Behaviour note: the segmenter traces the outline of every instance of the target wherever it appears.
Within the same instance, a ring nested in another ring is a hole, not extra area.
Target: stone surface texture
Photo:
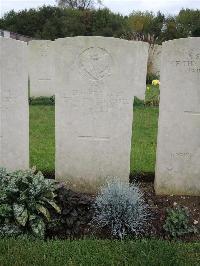
[[[161,65],[161,96],[159,122],[157,156],[156,173],[155,188],[157,194],[165,194],[200,195],[200,38],[186,38],[163,43]]]
[[[50,97],[54,95],[55,93],[55,88],[53,87],[54,69],[53,53],[52,48],[52,41],[46,40],[33,40],[29,42],[28,47],[28,51],[29,71],[30,93],[31,98],[32,97]]]
[[[144,99],[148,54],[148,44],[140,42],[127,41],[113,38],[95,37],[75,37],[71,38],[58,39],[54,42],[55,70],[56,106],[56,178],[65,182],[74,189],[83,191],[92,192],[96,191],[100,185],[102,185],[107,177],[118,177],[128,182],[130,170],[130,160],[133,112],[133,104],[134,96]]]
[[[29,117],[28,94],[28,74],[27,51],[27,45],[25,42],[17,41],[12,39],[0,37],[0,166],[12,170],[27,169],[29,166]]]

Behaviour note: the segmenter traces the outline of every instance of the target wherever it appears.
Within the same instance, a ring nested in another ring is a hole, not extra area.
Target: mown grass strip
[[[190,265],[199,265],[200,259],[200,244],[198,243],[189,244],[183,243],[171,243],[166,241],[152,240],[124,241],[99,240],[49,241],[38,241],[6,239],[2,239],[0,242],[0,266],[26,266],[30,265],[34,266],[39,265],[41,266],[74,265],[146,265],[150,266],[163,265],[171,266]]]

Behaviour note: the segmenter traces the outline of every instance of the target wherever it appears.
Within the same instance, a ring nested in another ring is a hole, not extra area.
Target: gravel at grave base
[[[150,214],[149,222],[146,223],[145,230],[144,234],[141,236],[146,238],[150,237],[170,240],[166,233],[163,229],[163,225],[165,221],[166,213],[166,209],[175,206],[187,207],[190,215],[191,223],[194,223],[194,221],[198,221],[198,224],[194,225],[199,229],[199,233],[195,234],[188,234],[184,236],[178,238],[178,240],[189,242],[194,241],[200,241],[200,197],[192,196],[159,196],[155,195],[154,187],[152,182],[147,182],[143,180],[142,182],[137,181],[137,183],[143,193],[145,201],[149,206]],[[88,237],[93,236],[102,239],[111,239],[112,237],[107,228],[100,230],[89,224],[83,222],[78,233],[74,235],[66,234],[64,230],[60,230],[52,232],[51,230],[47,231],[47,237],[50,238],[55,238],[55,237],[64,239],[69,237],[78,239],[86,236]],[[91,195],[82,193],[72,192],[71,190],[71,196],[75,199],[80,203],[83,199],[87,198],[88,204],[88,209],[90,209],[95,199],[95,195]],[[85,210],[87,203],[83,204],[83,210],[80,210],[82,204],[79,204],[79,210],[82,214]],[[66,204],[65,209],[68,205],[68,202],[66,201]],[[91,213],[91,220],[92,218],[93,210]],[[61,205],[65,204],[63,201]],[[84,216],[82,220],[85,220]]]

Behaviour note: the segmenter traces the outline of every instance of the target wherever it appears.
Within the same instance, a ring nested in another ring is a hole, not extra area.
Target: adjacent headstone
[[[10,170],[28,169],[29,165],[29,118],[28,95],[28,80],[27,47],[26,43],[7,38],[0,37],[0,167],[4,167]]]
[[[161,97],[159,123],[156,173],[155,188],[157,194],[172,194],[195,195],[200,195],[200,38],[190,38],[186,39],[181,39],[167,42],[163,44],[161,64]]]
[[[4,32],[3,37],[8,38],[10,38],[10,32],[9,31],[5,31],[4,29],[3,34]]]
[[[84,191],[93,192],[103,183],[107,177],[117,177],[128,181],[130,170],[130,159],[133,113],[133,104],[134,96],[144,98],[147,67],[148,51],[148,43],[128,41],[113,38],[95,37],[76,37],[56,40],[54,44],[55,56],[55,72],[56,104],[56,178],[66,182],[74,189]]]
[[[153,44],[155,45],[151,45],[149,49],[149,53],[148,66],[148,74],[151,74],[159,76],[160,75],[161,59],[161,55],[162,47],[161,45]]]
[[[54,95],[55,93],[53,85],[54,70],[53,53],[51,46],[52,42],[53,41],[43,40],[34,40],[29,42],[28,47],[29,69],[30,94],[31,97],[50,97]]]

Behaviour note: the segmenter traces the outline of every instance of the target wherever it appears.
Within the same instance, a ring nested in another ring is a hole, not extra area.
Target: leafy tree
[[[101,0],[56,0],[56,3],[57,1],[59,7],[65,7],[69,8],[67,7],[74,9],[79,9],[83,10],[93,8],[95,5],[96,4],[100,5],[102,2]]]
[[[180,38],[179,35],[177,28],[176,21],[175,17],[171,16],[168,16],[165,20],[160,37],[161,42],[162,42],[166,41]]]
[[[38,39],[48,39],[53,40],[57,38],[69,37],[78,35],[87,36],[99,35],[104,36],[109,36],[120,37],[127,30],[127,26],[126,19],[121,15],[112,13],[109,9],[101,9],[97,10],[93,9],[82,10],[69,8],[61,8],[49,6],[44,6],[38,9],[25,10],[18,12],[12,11],[6,14],[0,21],[0,28],[15,32],[32,37]]]
[[[59,8],[57,8],[49,6],[43,6],[42,8],[36,9],[23,10],[18,12],[16,12],[13,10],[6,14],[5,15],[1,20],[0,18],[0,28],[10,31],[36,38],[42,38],[41,34],[46,26],[46,23],[50,23],[51,21],[51,25],[54,23],[56,18],[62,17],[62,10]],[[59,27],[57,27],[58,29],[59,31]]]
[[[159,12],[155,16],[153,12],[147,12],[149,11],[144,12],[138,11],[136,12],[132,12],[128,18],[129,31],[133,34],[133,37],[135,35],[141,39],[146,40],[150,42],[155,42],[158,38],[161,32],[163,25],[165,17],[164,15]]]
[[[166,17],[161,13],[154,14],[153,12],[134,12],[127,16],[116,14],[106,8],[102,9],[87,9],[46,6],[36,9],[27,9],[17,12],[13,10],[4,15],[0,20],[0,29],[6,30],[29,36],[38,39],[48,39],[53,40],[57,38],[61,38],[80,35],[85,36],[93,36],[97,35],[104,36],[110,36],[132,40],[137,39],[151,42],[161,43],[164,41],[177,38],[192,36],[200,36],[200,10],[183,9],[177,16],[172,16]]]
[[[93,15],[92,34],[92,35],[97,36],[97,35],[109,37],[113,36],[116,37],[121,37],[124,32],[125,32],[127,27],[126,22],[123,16],[121,15],[112,13],[110,10],[105,8],[106,9],[98,9],[100,10],[94,12]]]
[[[149,11],[144,12],[138,11],[136,12],[134,12],[130,15],[128,20],[130,28],[135,32],[142,33],[149,33],[149,30],[151,26],[154,16],[152,12],[147,12]]]
[[[159,11],[156,16],[155,15],[152,21],[151,25],[149,29],[149,33],[154,36],[155,43],[156,42],[160,44],[160,37],[162,30],[165,19],[165,15],[163,14]]]
[[[177,31],[178,31],[180,36],[183,37],[193,36],[197,37],[200,36],[200,10],[194,10],[186,9],[182,9],[176,18]]]

